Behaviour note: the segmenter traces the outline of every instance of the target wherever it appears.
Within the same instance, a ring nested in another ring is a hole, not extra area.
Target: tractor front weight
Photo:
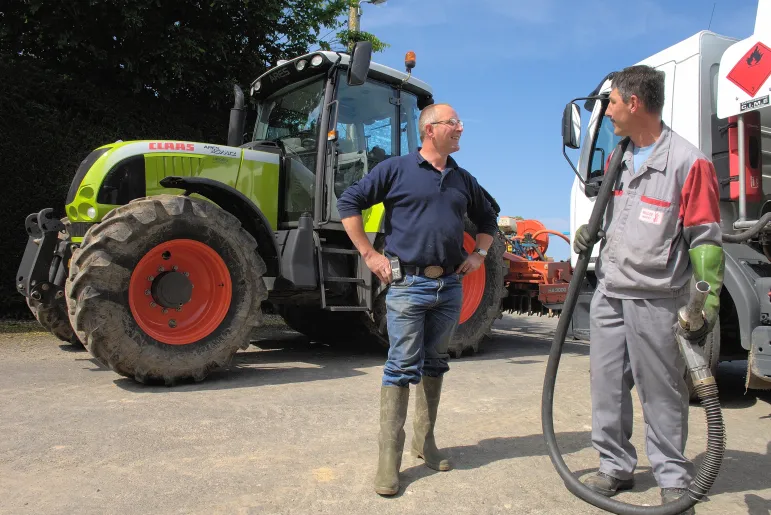
[[[26,219],[25,228],[28,235],[28,240],[24,254],[17,272],[16,281],[17,290],[26,297],[45,305],[51,305],[64,297],[64,284],[67,276],[68,262],[71,255],[70,242],[69,238],[60,239],[60,234],[65,233],[66,229],[62,221],[53,216],[53,209],[46,208],[37,213],[30,214]]]

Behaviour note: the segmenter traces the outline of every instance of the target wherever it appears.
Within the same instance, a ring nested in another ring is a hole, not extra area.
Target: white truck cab
[[[665,73],[665,101],[662,120],[676,132],[702,150],[713,162],[717,173],[721,200],[721,224],[724,234],[733,234],[755,225],[762,215],[771,211],[771,50],[771,0],[759,0],[754,34],[742,41],[708,31],[702,31],[637,63],[651,66]],[[713,367],[721,360],[748,359],[747,387],[771,390],[771,225],[767,225],[758,235],[744,243],[725,243],[726,270],[721,302],[720,321],[712,335]],[[571,242],[571,262],[574,267],[578,257],[572,250],[572,241],[577,228],[588,222],[609,155],[619,141],[605,112],[613,78],[611,73],[600,81],[594,92],[567,104],[563,121],[563,145],[580,150],[577,166],[564,154],[576,175],[571,192],[570,221]],[[575,338],[589,340],[589,303],[595,287],[594,265],[600,245],[595,245],[584,285],[573,315],[572,331]],[[580,140],[582,110],[589,117],[583,141]]]

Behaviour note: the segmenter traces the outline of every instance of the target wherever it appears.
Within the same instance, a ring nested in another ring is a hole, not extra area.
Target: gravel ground
[[[212,374],[205,383],[165,387],[145,387],[100,366],[87,352],[73,349],[45,333],[28,331],[35,325],[5,324],[0,342],[0,513],[15,514],[218,514],[327,513],[331,514],[504,513],[594,514],[603,512],[571,496],[553,469],[541,434],[540,399],[544,370],[556,319],[507,315],[495,323],[493,336],[477,355],[453,360],[446,380],[436,432],[439,445],[447,450],[456,468],[449,472],[435,473],[405,451],[400,494],[384,499],[371,490],[377,456],[379,381],[385,354],[382,350],[319,346],[275,323],[257,335],[256,345],[238,353],[229,368]],[[708,501],[697,506],[697,514],[771,514],[771,392],[743,391],[743,362],[720,365],[718,377],[728,437],[725,461]],[[570,469],[581,476],[597,469],[597,456],[590,443],[591,412],[588,385],[588,346],[572,343],[566,345],[557,382],[555,421],[559,442]],[[616,497],[624,502],[658,504],[659,494],[644,452],[641,409],[635,396],[635,445],[640,456],[635,490]],[[699,461],[705,450],[705,422],[702,409],[693,405],[687,454]],[[412,398],[406,427],[408,443],[412,433]]]

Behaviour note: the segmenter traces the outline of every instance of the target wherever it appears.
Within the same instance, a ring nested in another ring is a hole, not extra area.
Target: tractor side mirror
[[[564,146],[573,149],[578,149],[580,145],[581,119],[580,111],[577,105],[573,102],[567,104],[563,112],[562,125],[562,137]]]
[[[372,45],[370,41],[360,41],[355,43],[352,53],[347,74],[347,84],[350,86],[357,86],[365,83],[371,63]]]

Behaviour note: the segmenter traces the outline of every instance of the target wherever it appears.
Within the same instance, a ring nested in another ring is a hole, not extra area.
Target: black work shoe
[[[676,501],[683,495],[687,494],[687,489],[683,488],[662,488],[660,493],[661,497],[661,505]],[[692,507],[687,510],[681,513],[681,515],[694,515],[696,510]]]
[[[587,487],[596,492],[607,497],[611,497],[615,495],[620,491],[633,489],[634,485],[634,479],[622,480],[616,478],[608,475],[602,472],[597,472],[597,473],[585,479],[583,482]]]

